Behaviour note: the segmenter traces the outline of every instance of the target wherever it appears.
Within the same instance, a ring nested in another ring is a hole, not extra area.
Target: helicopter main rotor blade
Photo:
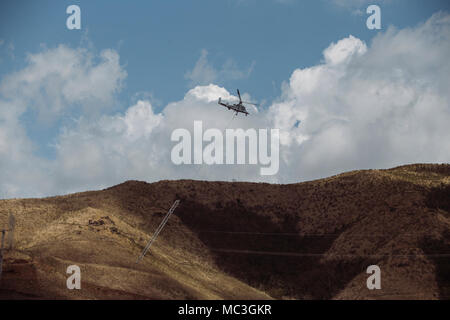
[[[241,96],[238,88],[237,91],[239,98],[240,103],[242,103]]]

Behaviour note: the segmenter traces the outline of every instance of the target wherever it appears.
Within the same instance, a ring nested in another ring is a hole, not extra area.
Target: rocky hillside
[[[450,165],[409,165],[387,170],[370,170],[349,172],[328,178],[304,183],[284,185],[235,182],[210,182],[186,180],[151,183],[131,181],[103,190],[42,199],[0,200],[0,228],[8,227],[8,214],[13,213],[16,220],[14,249],[5,251],[2,279],[0,283],[0,298],[125,299],[417,299],[450,299]],[[175,199],[181,199],[180,205],[145,258],[137,265],[137,257]],[[75,264],[81,268],[82,290],[67,290],[66,285],[66,267]],[[382,290],[368,290],[366,268],[373,263],[381,268]]]

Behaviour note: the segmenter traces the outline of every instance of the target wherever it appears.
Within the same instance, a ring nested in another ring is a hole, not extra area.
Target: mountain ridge
[[[8,213],[13,212],[17,221],[14,250],[6,251],[3,278],[0,283],[0,298],[127,299],[435,299],[449,299],[450,217],[448,203],[450,196],[450,164],[413,164],[390,169],[353,171],[313,181],[282,185],[264,183],[179,180],[149,183],[132,180],[106,189],[38,199],[16,199],[0,200],[0,226],[6,225]],[[142,262],[136,266],[137,257],[175,199],[180,199],[181,203]],[[82,271],[82,290],[65,289],[66,269],[69,263],[79,265]],[[380,265],[382,275],[382,290],[368,290],[366,286],[366,268],[372,264]]]

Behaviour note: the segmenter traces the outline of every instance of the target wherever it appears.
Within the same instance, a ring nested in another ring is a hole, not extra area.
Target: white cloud
[[[56,173],[57,185],[62,186],[66,190],[72,191],[104,187],[122,182],[128,179],[137,179],[151,181],[162,179],[186,178],[197,179],[201,177],[212,179],[226,179],[230,177],[253,179],[258,173],[260,168],[244,166],[217,166],[213,167],[185,166],[175,166],[170,159],[170,150],[176,144],[170,141],[171,132],[178,128],[185,128],[192,131],[194,120],[203,120],[204,130],[211,128],[225,129],[226,124],[230,119],[231,113],[217,104],[217,100],[220,96],[225,99],[233,100],[237,98],[230,95],[226,90],[215,85],[196,87],[188,91],[183,100],[171,103],[159,114],[154,114],[150,101],[138,101],[136,105],[129,107],[125,113],[112,116],[104,116],[93,123],[90,119],[81,119],[75,128],[66,129],[60,138],[57,148]],[[256,123],[239,118],[230,127],[240,127],[245,128]],[[254,119],[263,123],[262,119]]]
[[[0,184],[0,197],[8,197],[18,195],[43,195],[58,192],[59,187],[56,183],[55,168],[57,164],[54,160],[50,160],[36,156],[36,147],[32,142],[23,123],[23,118],[27,111],[34,110],[39,114],[38,119],[42,126],[47,126],[51,122],[69,115],[68,111],[74,110],[89,115],[95,110],[104,110],[115,102],[114,95],[119,90],[126,73],[119,64],[119,57],[117,53],[111,50],[103,50],[98,57],[84,49],[72,49],[62,45],[53,49],[45,49],[40,53],[28,55],[26,68],[5,76],[0,80],[0,174],[2,178]]]
[[[81,186],[85,188],[91,188],[110,185],[128,177],[138,178],[142,176],[149,177],[146,171],[158,170],[156,164],[152,162],[152,158],[158,157],[158,150],[154,148],[155,137],[151,133],[161,125],[162,115],[153,113],[151,104],[147,101],[139,101],[133,106],[129,107],[124,115],[104,116],[95,121],[88,119],[81,119],[75,128],[66,128],[60,137],[57,146],[57,152],[55,165],[57,184],[63,185],[67,189],[75,190]]]
[[[56,48],[46,50],[40,53],[27,55],[28,66],[20,71],[5,76],[0,83],[0,93],[4,99],[21,100],[21,107],[34,108],[40,113],[40,119],[55,119],[64,109],[84,106],[86,112],[107,107],[113,102],[114,94],[120,90],[121,85],[127,74],[119,64],[119,55],[114,50],[105,50],[101,52],[96,63],[95,58],[90,52],[84,49],[74,49],[61,45]]]
[[[213,84],[198,86],[188,91],[182,100],[169,103],[160,113],[155,113],[149,100],[140,100],[123,112],[113,115],[93,116],[85,113],[74,125],[63,128],[56,140],[56,156],[50,160],[35,155],[35,150],[19,117],[31,107],[53,110],[60,110],[92,99],[108,106],[125,74],[119,64],[119,57],[114,51],[104,51],[97,64],[89,51],[61,48],[45,51],[54,55],[52,61],[45,59],[45,52],[28,59],[29,65],[23,70],[5,78],[0,87],[0,197],[56,194],[105,187],[128,179],[153,180],[187,178],[217,180],[229,180],[236,177],[240,180],[279,182],[293,182],[326,176],[348,170],[366,168],[383,168],[411,162],[450,162],[450,106],[450,63],[450,14],[436,14],[423,24],[413,28],[399,30],[392,28],[378,34],[369,46],[351,35],[325,47],[323,60],[320,64],[307,68],[294,70],[281,95],[269,108],[247,117],[238,117],[230,122],[233,113],[217,105],[217,99],[236,100],[226,89]],[[170,159],[170,151],[174,144],[170,140],[170,133],[177,128],[192,129],[194,120],[202,120],[205,128],[281,128],[281,164],[279,174],[273,177],[259,176],[259,166],[215,166],[173,165]],[[42,88],[50,90],[45,96],[50,105],[41,104]],[[66,61],[67,57],[73,57],[81,71]],[[83,82],[104,86],[97,91]],[[51,84],[57,85],[61,92],[51,93]]]
[[[450,65],[447,58],[450,54],[450,15],[436,14],[425,23],[413,29],[398,30],[391,28],[385,33],[379,33],[369,49],[357,39],[350,36],[332,45],[324,51],[325,60],[323,64],[309,68],[295,70],[284,93],[284,99],[271,107],[270,111],[275,121],[275,126],[282,127],[282,141],[291,155],[289,159],[298,166],[296,170],[286,167],[285,172],[294,180],[317,178],[352,169],[389,167],[405,163],[418,162],[448,162],[450,158],[450,145],[441,142],[450,140],[450,96],[447,88],[450,87]],[[302,121],[298,129],[293,125],[297,119]]]
[[[124,122],[126,129],[126,134],[131,140],[135,140],[141,137],[149,137],[153,129],[159,125],[163,116],[159,115],[154,115],[151,104],[147,101],[138,101],[136,105],[131,107],[126,111],[125,116],[119,119]]]
[[[324,52],[325,62],[330,65],[334,65],[343,63],[349,61],[353,59],[355,55],[359,56],[366,53],[367,49],[366,45],[360,40],[350,35],[349,37],[341,40],[337,43],[332,43]]]

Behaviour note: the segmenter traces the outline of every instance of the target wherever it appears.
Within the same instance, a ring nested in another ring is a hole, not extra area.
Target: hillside
[[[393,169],[354,171],[315,181],[287,185],[235,182],[212,182],[185,180],[150,183],[129,181],[107,189],[41,199],[0,200],[0,228],[7,227],[9,212],[16,217],[15,247],[5,252],[3,277],[0,283],[0,299],[22,298],[101,299],[432,299],[450,299],[450,165],[405,165]],[[175,199],[181,199],[180,205],[145,258],[137,265],[137,257]],[[372,264],[380,266],[382,274],[382,289],[370,291],[366,286],[366,267]],[[66,289],[66,267],[73,264],[80,266],[82,274],[82,290]]]

